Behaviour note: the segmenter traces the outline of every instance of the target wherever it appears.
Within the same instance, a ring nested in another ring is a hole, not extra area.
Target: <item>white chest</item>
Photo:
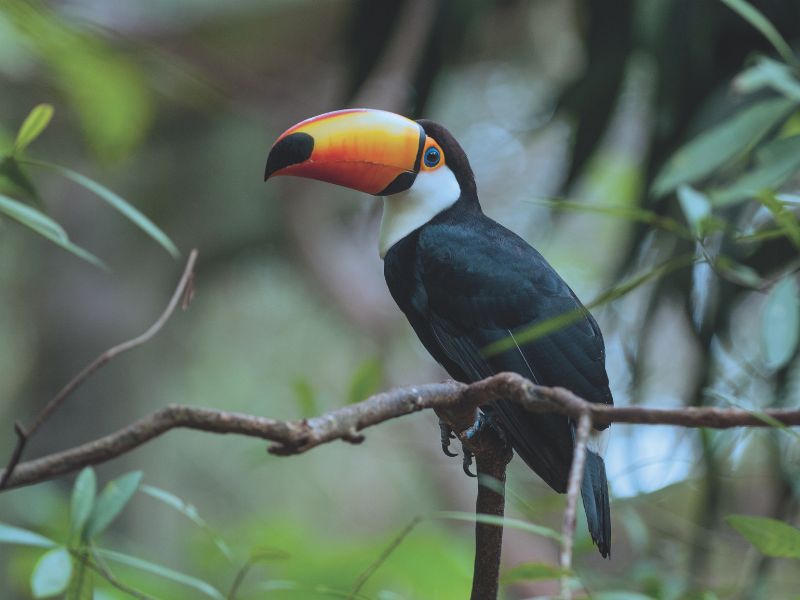
[[[414,183],[408,190],[383,198],[384,203],[379,240],[379,252],[382,259],[391,247],[406,236],[429,221],[438,214],[453,205],[459,198],[461,193],[459,185],[452,171],[445,165],[433,171],[421,171],[417,176]]]

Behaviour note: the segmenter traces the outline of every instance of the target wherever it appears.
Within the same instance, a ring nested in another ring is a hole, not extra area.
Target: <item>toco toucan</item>
[[[268,156],[265,178],[286,175],[317,179],[383,197],[379,250],[389,291],[429,353],[458,381],[473,382],[503,371],[516,372],[540,385],[564,387],[590,402],[613,404],[606,371],[603,337],[595,320],[548,262],[523,239],[485,215],[480,208],[473,171],[461,146],[443,126],[429,120],[414,121],[390,112],[367,109],[350,109],[323,114],[294,125],[278,138]],[[574,449],[575,423],[560,414],[534,414],[509,401],[500,400],[482,409],[517,453],[554,491],[565,493]],[[599,453],[589,449],[581,491],[590,534],[604,558],[610,555],[611,532],[608,490],[604,463]],[[516,343],[516,335],[538,323],[569,313],[580,316],[557,330],[527,342]],[[500,353],[484,352],[491,343],[508,338],[515,343]]]

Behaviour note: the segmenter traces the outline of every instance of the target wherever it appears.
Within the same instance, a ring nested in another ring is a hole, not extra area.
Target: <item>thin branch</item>
[[[278,559],[285,559],[289,557],[288,553],[278,550],[265,550],[252,555],[242,567],[237,571],[230,589],[226,596],[226,600],[236,600],[236,596],[247,574],[257,563]]]
[[[116,577],[108,566],[95,551],[91,551],[92,560],[88,561],[87,565],[98,572],[110,584],[115,588],[139,600],[157,600],[156,598],[139,591],[132,587],[122,582]]]
[[[105,579],[110,585],[128,595],[139,600],[156,600],[155,598],[147,595],[123,583],[116,578],[110,570],[93,551],[91,559],[84,551],[69,550],[72,556],[86,567],[95,572]]]
[[[16,443],[3,474],[0,478],[0,492],[4,489],[8,479],[21,458],[28,439],[28,435],[24,427],[20,421],[15,421],[14,426],[14,430],[16,437]]]
[[[0,490],[5,488],[18,463],[29,440],[52,414],[75,391],[98,370],[119,355],[144,344],[154,337],[163,327],[170,318],[180,303],[185,310],[191,298],[194,266],[198,255],[197,249],[192,249],[179,282],[167,306],[159,318],[141,335],[110,348],[101,354],[68,382],[43,408],[27,428],[17,422],[14,427],[17,438],[16,445],[0,480]]]
[[[376,560],[369,565],[366,570],[360,574],[348,596],[348,600],[354,600],[367,581],[388,558],[419,523],[422,522],[422,517],[416,515],[409,524],[392,541]]]
[[[571,578],[573,546],[577,509],[586,458],[586,447],[592,424],[592,419],[589,411],[585,411],[579,416],[573,458],[568,481],[567,500],[562,527],[562,543],[560,557],[560,565],[563,571],[561,582],[561,594],[562,600],[572,600]]]
[[[711,407],[672,409],[659,409],[640,407],[616,407],[586,402],[565,389],[537,386],[515,373],[502,373],[470,385],[453,382],[429,384],[397,389],[375,395],[360,403],[337,409],[316,418],[291,421],[282,421],[246,414],[195,407],[172,405],[157,411],[109,435],[70,449],[21,463],[7,481],[8,488],[30,485],[78,470],[85,466],[107,462],[175,428],[187,428],[222,434],[232,433],[274,441],[268,451],[277,455],[299,454],[322,444],[338,440],[356,443],[363,441],[362,430],[397,417],[433,408],[450,423],[454,431],[465,431],[451,420],[453,410],[472,415],[478,406],[501,398],[516,402],[531,412],[561,413],[578,421],[583,412],[588,412],[594,425],[613,423],[660,424],[723,429],[734,427],[770,427],[763,415],[789,426],[800,426],[800,409],[769,409],[756,414],[742,409],[723,409]]]

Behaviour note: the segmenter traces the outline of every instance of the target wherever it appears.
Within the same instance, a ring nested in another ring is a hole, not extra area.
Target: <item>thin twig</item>
[[[96,570],[115,588],[139,600],[158,600],[154,597],[148,595],[133,588],[122,582],[116,577],[108,566],[96,552],[91,551],[92,560],[87,562],[88,566]]]
[[[24,427],[20,421],[15,421],[14,426],[14,430],[16,437],[16,443],[2,476],[0,479],[0,491],[4,488],[15,467],[21,458],[28,439],[28,435]]]
[[[81,562],[84,566],[95,572],[105,579],[110,585],[119,590],[138,600],[156,600],[156,598],[145,594],[119,581],[94,552],[93,551],[90,559],[86,552],[82,552],[74,550],[69,550],[70,554],[77,560]]]
[[[577,506],[581,488],[586,457],[586,448],[589,435],[592,425],[592,419],[589,411],[584,411],[579,415],[573,459],[568,480],[567,501],[563,519],[562,532],[562,543],[560,557],[560,565],[563,572],[561,579],[561,594],[562,600],[572,600],[571,581],[573,543],[576,521]]]
[[[250,569],[259,562],[277,559],[284,559],[289,558],[289,554],[280,550],[265,550],[253,554],[241,568],[237,572],[225,600],[235,600],[239,589]]]
[[[42,409],[27,428],[18,423],[15,424],[17,442],[0,481],[0,490],[5,488],[18,463],[29,440],[52,414],[76,390],[98,370],[119,355],[144,344],[154,337],[164,326],[180,303],[186,309],[192,293],[193,272],[198,253],[196,249],[192,249],[179,282],[167,306],[161,315],[143,334],[115,346],[105,351],[70,380]]]
[[[374,561],[360,574],[348,596],[348,600],[352,600],[356,598],[360,591],[367,581],[388,558],[419,523],[423,520],[421,516],[415,516],[412,520],[392,541],[384,550],[375,561]]]

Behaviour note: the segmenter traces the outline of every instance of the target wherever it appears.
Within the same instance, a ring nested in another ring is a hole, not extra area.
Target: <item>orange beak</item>
[[[306,120],[290,128],[280,136],[271,149],[266,166],[265,180],[273,176],[296,176],[320,180],[375,195],[385,196],[408,189],[416,178],[426,136],[421,126],[412,120],[390,112],[368,109],[347,109],[323,114]]]

